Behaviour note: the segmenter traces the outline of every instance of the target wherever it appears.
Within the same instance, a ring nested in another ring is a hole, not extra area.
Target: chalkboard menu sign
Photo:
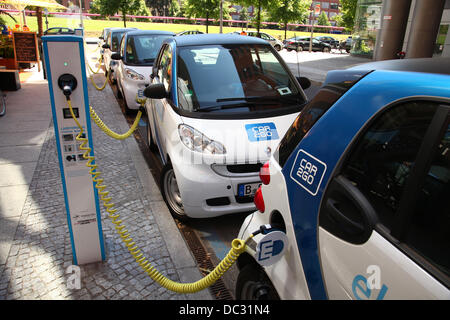
[[[13,39],[15,55],[17,62],[27,62],[25,63],[38,62],[39,60],[37,42],[37,37],[36,33],[28,32],[13,32]]]

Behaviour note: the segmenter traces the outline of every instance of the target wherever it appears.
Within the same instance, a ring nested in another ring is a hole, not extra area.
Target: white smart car
[[[161,46],[162,42],[166,39],[175,35],[174,33],[166,31],[152,30],[144,31],[133,31],[125,33],[122,39],[119,50],[111,56],[113,61],[117,63],[115,70],[118,89],[124,100],[125,110],[127,113],[132,109],[137,110],[140,105],[139,100],[144,98],[143,91],[150,83],[150,78],[155,60]]]
[[[202,34],[171,38],[164,42],[153,67],[152,84],[145,89],[144,94],[148,98],[146,106],[148,117],[148,136],[149,146],[159,150],[164,167],[162,171],[160,184],[163,196],[172,214],[179,219],[215,217],[226,214],[254,210],[253,196],[261,183],[258,173],[261,166],[270,156],[289,126],[301,110],[306,101],[304,92],[279,55],[269,43],[258,38],[233,35]]]
[[[106,31],[107,37],[104,44],[102,45],[103,53],[103,62],[105,67],[105,71],[107,72],[110,78],[114,83],[116,80],[115,70],[116,68],[116,61],[112,60],[111,55],[119,50],[119,46],[123,36],[127,32],[133,30],[138,30],[135,28],[111,28]]]

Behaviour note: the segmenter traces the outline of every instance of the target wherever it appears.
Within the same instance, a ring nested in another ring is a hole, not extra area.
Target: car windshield
[[[127,41],[125,60],[125,63],[133,65],[145,65],[152,66],[157,55],[163,41],[172,35],[162,34],[148,34],[146,35],[134,35],[128,36]]]
[[[111,37],[111,50],[112,52],[116,52],[119,51],[119,45],[123,35],[124,35],[125,31],[119,31],[117,32],[112,32]]]
[[[244,112],[277,109],[303,103],[303,96],[294,83],[295,79],[290,76],[270,47],[266,45],[233,45],[216,45],[183,47],[179,47],[177,75],[178,99],[180,108],[188,111],[209,112]]]

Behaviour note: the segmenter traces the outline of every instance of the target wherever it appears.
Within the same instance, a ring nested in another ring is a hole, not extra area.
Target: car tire
[[[273,47],[277,50],[275,51],[281,51],[282,49],[280,45],[276,45]]]
[[[117,91],[121,91],[121,94],[124,106],[124,111],[126,115],[130,115],[132,112],[132,111],[128,106],[126,99],[126,97],[123,91],[123,89],[121,89]]]
[[[163,198],[166,203],[169,210],[172,216],[176,219],[180,221],[184,222],[188,220],[188,216],[185,214],[182,203],[181,196],[176,180],[175,174],[172,165],[169,163],[163,167],[161,174],[160,181],[160,187]]]
[[[326,47],[325,47],[321,50],[325,53],[329,53],[330,52],[330,48]]]
[[[237,278],[235,291],[235,295],[237,300],[280,300],[279,296],[270,280],[265,273],[261,268],[254,264],[248,264],[242,268],[239,273]]]
[[[304,50],[302,46],[298,46],[296,49],[297,52],[302,52]]]
[[[148,114],[147,115],[146,121],[147,131],[147,144],[149,148],[151,151],[155,151],[158,149],[156,144],[154,143],[152,133],[150,124],[150,120]]]

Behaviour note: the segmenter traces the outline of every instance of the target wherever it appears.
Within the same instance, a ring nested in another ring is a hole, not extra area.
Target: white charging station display
[[[89,141],[89,145],[92,149],[91,156],[95,155],[94,151],[89,114],[89,101],[87,89],[86,71],[83,38],[79,36],[46,36],[42,38],[52,110],[60,167],[70,234],[74,259],[74,264],[83,264],[105,260],[104,242],[102,229],[98,194],[86,165],[86,161],[83,157],[83,152],[80,148],[81,143],[77,141],[76,137],[80,131],[73,119],[65,96],[58,83],[65,75],[73,76],[76,80],[76,86],[70,96],[71,101],[75,115],[82,126]]]

